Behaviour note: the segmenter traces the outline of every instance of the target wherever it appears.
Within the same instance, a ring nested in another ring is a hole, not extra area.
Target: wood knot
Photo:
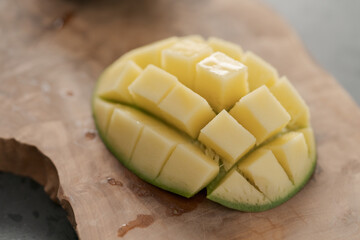
[[[95,131],[87,131],[85,134],[86,139],[91,140],[95,138],[96,136],[96,135]]]
[[[123,183],[121,181],[117,180],[116,180],[113,178],[108,177],[107,180],[107,182],[111,185],[123,186]]]

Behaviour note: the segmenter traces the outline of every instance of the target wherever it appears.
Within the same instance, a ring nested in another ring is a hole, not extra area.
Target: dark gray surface
[[[0,172],[0,239],[4,240],[19,239],[54,240],[77,239],[76,234],[66,217],[65,211],[58,205],[50,200],[39,184],[28,178],[16,176],[12,174]]]
[[[322,1],[300,0],[287,1],[283,0],[265,0],[265,2],[279,12],[296,30],[315,59],[329,72],[333,74],[336,78],[352,95],[360,105],[360,34],[359,19],[360,1],[356,0],[339,1],[335,0]],[[28,178],[18,177],[11,174],[0,173],[0,240],[11,239],[46,239],[51,240],[76,239],[76,235],[66,218],[65,212],[48,198],[40,186]]]

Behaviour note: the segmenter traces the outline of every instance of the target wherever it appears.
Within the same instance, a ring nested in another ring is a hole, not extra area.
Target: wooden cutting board
[[[44,186],[47,193],[67,210],[69,218],[81,239],[285,239],[360,239],[360,109],[335,80],[320,68],[308,54],[292,29],[272,11],[258,2],[249,0],[197,1],[186,0],[182,1],[150,0],[121,1],[3,0],[0,5],[0,170],[32,177]],[[310,106],[318,147],[318,163],[315,175],[303,190],[288,202],[274,209],[260,213],[244,213],[228,209],[206,200],[204,192],[189,200],[183,199],[146,184],[124,168],[109,152],[104,146],[95,130],[90,108],[90,99],[96,79],[105,67],[126,51],[144,44],[173,35],[186,35],[195,33],[210,36],[217,36],[242,45],[244,49],[251,50],[261,55],[292,81]]]

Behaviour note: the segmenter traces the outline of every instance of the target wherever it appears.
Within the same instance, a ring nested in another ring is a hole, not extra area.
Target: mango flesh
[[[159,175],[154,181],[166,189],[181,189],[182,196],[189,197],[199,191],[207,185],[211,180],[215,178],[219,171],[218,165],[197,148],[190,144],[179,144],[172,153]]]
[[[242,97],[246,95],[249,91],[247,79],[247,67],[238,61],[235,60],[220,52],[216,52],[199,62],[196,69],[195,88],[194,86],[195,91],[205,98],[216,112],[219,112],[224,109],[228,110],[232,105]]]
[[[142,108],[155,114],[160,114],[157,106],[160,102],[176,85],[178,82],[176,78],[172,75],[168,73],[160,68],[153,65],[148,65],[144,70],[131,84],[128,88],[130,94],[134,100],[136,104],[142,107]]]
[[[286,77],[282,77],[277,83],[270,88],[271,92],[282,105],[290,115],[291,119],[288,125],[289,128],[301,128],[309,126],[309,119],[310,115],[309,110],[305,102],[295,88],[289,81]]]
[[[119,102],[129,103],[133,103],[133,99],[128,90],[128,86],[141,74],[142,70],[137,64],[132,61],[127,61],[121,69],[120,75],[113,75],[115,79],[109,78],[107,85],[103,85],[103,89],[99,93],[101,98]]]
[[[240,99],[230,111],[230,114],[241,124],[253,134],[256,138],[257,145],[261,144],[267,139],[277,133],[287,125],[291,118],[290,116],[284,108],[276,99],[270,92],[266,86],[262,86]]]
[[[261,86],[265,85],[268,87],[270,87],[274,85],[278,79],[278,73],[276,69],[260,57],[250,51],[245,53],[243,58],[243,62],[248,68],[248,72],[249,76],[248,79],[250,91],[252,91],[256,89]]]
[[[208,199],[221,202],[226,200],[226,206],[237,209],[238,208],[245,208],[252,209],[252,211],[259,211],[259,206],[267,206],[271,204],[271,201],[261,192],[255,187],[238,171],[236,169],[232,169],[221,181],[218,187],[208,195]]]
[[[161,62],[162,64],[162,68],[177,77],[181,83],[188,87],[192,89],[194,85],[194,80],[196,72],[196,64],[201,60],[208,56],[212,53],[211,47],[197,38],[186,38],[179,41],[175,44],[168,48],[162,51],[162,58]]]
[[[199,35],[183,37],[174,37],[159,41],[131,51],[116,61],[101,75],[94,93],[93,102],[93,114],[99,134],[106,145],[120,162],[144,180],[161,188],[186,197],[191,197],[202,189],[207,188],[208,199],[237,210],[254,212],[267,210],[283,203],[299,191],[307,182],[314,170],[316,159],[316,148],[314,134],[311,128],[308,107],[297,91],[286,77],[279,78],[276,69],[258,56],[250,52],[243,53],[241,46],[216,38],[211,38],[206,41]]]
[[[134,121],[133,117],[127,111],[120,109],[115,109],[113,113],[111,118],[106,136],[110,144],[112,144],[114,149],[118,155],[122,155],[124,157],[125,161],[129,161],[131,159],[133,151],[137,143],[139,137],[144,127],[142,123],[138,121]]]
[[[215,114],[207,102],[202,97],[183,85],[179,84],[159,103],[159,107],[161,111],[161,114],[166,121],[175,125],[178,129],[182,130],[194,138],[198,136],[200,131],[211,119],[215,117]]]
[[[171,46],[177,42],[179,38],[175,37],[170,37],[170,38],[158,41],[150,45],[147,45],[133,50],[123,55],[120,59],[121,60],[131,60],[133,61],[142,68],[145,68],[147,65],[152,64],[159,67],[161,66],[161,54],[162,50],[167,48]]]
[[[256,186],[257,186],[260,191],[272,201],[276,201],[283,196],[288,194],[292,188],[292,184],[284,170],[279,163],[277,159],[271,151],[263,149],[258,149],[249,156],[239,163],[238,167],[239,171],[249,178],[251,183]]]
[[[240,46],[230,42],[214,37],[210,37],[208,40],[209,47],[210,46],[213,50],[215,52],[221,52],[236,60],[241,62],[242,59],[244,54],[243,51],[243,50]]]
[[[108,146],[114,154],[123,164],[146,180],[167,189],[180,193],[184,196],[189,197],[195,194],[208,184],[219,172],[219,165],[207,156],[199,149],[192,144],[192,139],[187,136],[180,133],[153,117],[145,113],[130,107],[122,105],[114,105],[114,108],[106,134],[101,133]]]
[[[224,160],[223,163],[226,170],[228,170],[245,154],[255,145],[256,140],[254,136],[249,132],[230,115],[227,111],[223,110],[208,124],[202,129],[198,139],[208,147],[215,150]]]
[[[308,149],[305,138],[303,134],[298,132],[290,132],[279,137],[270,143],[265,146],[267,149],[271,150],[274,155],[287,174],[290,180],[295,184],[299,184],[302,180],[302,176],[304,176],[309,169],[308,153]]]

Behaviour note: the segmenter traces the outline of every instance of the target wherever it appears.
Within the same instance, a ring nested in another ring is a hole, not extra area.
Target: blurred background
[[[360,105],[360,34],[359,19],[360,1],[356,0],[339,1],[335,0],[320,1],[302,0],[287,1],[283,0],[262,0],[269,6],[279,13],[298,34],[313,57],[324,69],[336,78]],[[67,219],[65,211],[59,206],[51,201],[47,196],[40,185],[30,179],[0,172],[0,240],[7,239],[46,239],[50,240],[77,239],[76,234]],[[3,6],[0,0],[0,8]]]
[[[360,1],[354,0],[339,1],[333,0],[322,1],[300,0],[285,1],[283,0],[262,0],[280,14],[296,31],[312,56],[325,70],[333,75],[336,79],[352,96],[356,101],[360,106],[360,19],[359,13],[360,7]]]

